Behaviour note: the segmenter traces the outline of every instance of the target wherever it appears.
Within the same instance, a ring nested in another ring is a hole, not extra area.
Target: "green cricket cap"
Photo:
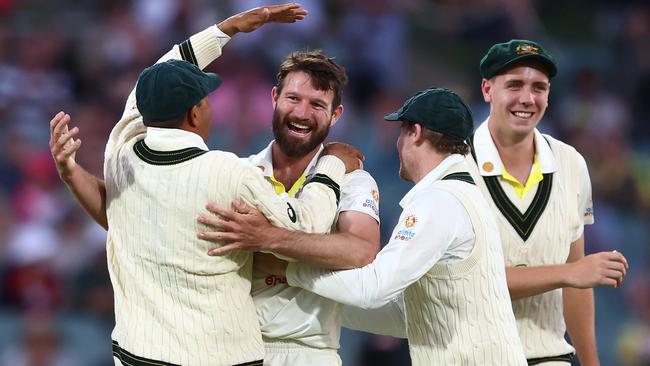
[[[388,121],[403,121],[417,123],[428,129],[458,140],[466,140],[471,134],[473,130],[473,120],[471,111],[465,102],[455,93],[450,90],[443,88],[430,88],[418,92],[407,100],[399,110],[385,115],[384,119]]]
[[[136,90],[136,101],[138,109],[142,115],[145,122],[159,122],[171,120],[180,117],[210,93],[219,87],[222,81],[219,75],[212,73],[205,73],[192,63],[180,60],[169,60],[151,66],[143,70],[138,79]]]
[[[488,79],[525,60],[536,60],[545,69],[546,73],[550,79],[557,74],[557,66],[555,61],[551,55],[539,44],[533,41],[517,39],[514,39],[504,43],[499,43],[492,46],[481,60],[480,65],[480,71],[483,78]]]

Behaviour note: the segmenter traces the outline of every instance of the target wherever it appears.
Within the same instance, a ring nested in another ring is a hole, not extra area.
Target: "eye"
[[[319,103],[312,103],[312,107],[319,110],[323,109],[326,107],[323,104]]]

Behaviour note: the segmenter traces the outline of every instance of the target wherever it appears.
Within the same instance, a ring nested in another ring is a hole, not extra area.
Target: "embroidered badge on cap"
[[[535,55],[539,54],[539,49],[536,47],[532,45],[528,44],[520,44],[516,46],[515,51],[518,55],[527,54],[535,54]]]

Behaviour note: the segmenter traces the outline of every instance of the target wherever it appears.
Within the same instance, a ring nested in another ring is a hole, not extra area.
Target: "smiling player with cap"
[[[614,252],[603,252],[585,256],[583,226],[594,223],[589,175],[585,161],[574,148],[538,131],[536,127],[547,110],[551,79],[557,74],[557,66],[553,57],[538,43],[526,40],[512,40],[493,45],[480,62],[483,98],[490,104],[490,115],[470,139],[472,154],[466,158],[473,178],[489,202],[491,211],[496,215],[501,235],[509,290],[519,333],[530,365],[569,365],[575,348],[582,365],[598,365],[594,331],[594,304],[592,288],[599,285],[619,286],[628,265],[622,254]],[[564,339],[566,329],[574,347]]]
[[[397,111],[385,116],[385,120],[401,122],[401,131],[397,144],[400,160],[400,177],[416,184],[400,202],[403,211],[389,241],[371,264],[356,270],[331,271],[299,263],[271,263],[268,268],[286,276],[290,285],[304,288],[339,302],[367,309],[378,308],[392,301],[403,292],[410,352],[413,365],[459,365],[464,364],[525,365],[525,358],[517,333],[507,289],[498,228],[485,199],[470,177],[464,156],[470,150],[464,141],[472,132],[472,117],[469,109],[459,96],[446,89],[432,88],[416,93]]]

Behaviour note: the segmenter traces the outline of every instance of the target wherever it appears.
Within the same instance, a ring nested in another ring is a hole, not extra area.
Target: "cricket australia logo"
[[[407,216],[404,222],[405,227],[410,229],[411,228],[415,226],[417,222],[417,219],[415,215],[411,215]]]
[[[518,55],[529,54],[535,54],[535,55],[539,54],[539,48],[529,44],[520,44],[516,46],[515,51]]]
[[[379,193],[376,189],[372,189],[371,191],[371,195],[374,201],[379,202]]]

